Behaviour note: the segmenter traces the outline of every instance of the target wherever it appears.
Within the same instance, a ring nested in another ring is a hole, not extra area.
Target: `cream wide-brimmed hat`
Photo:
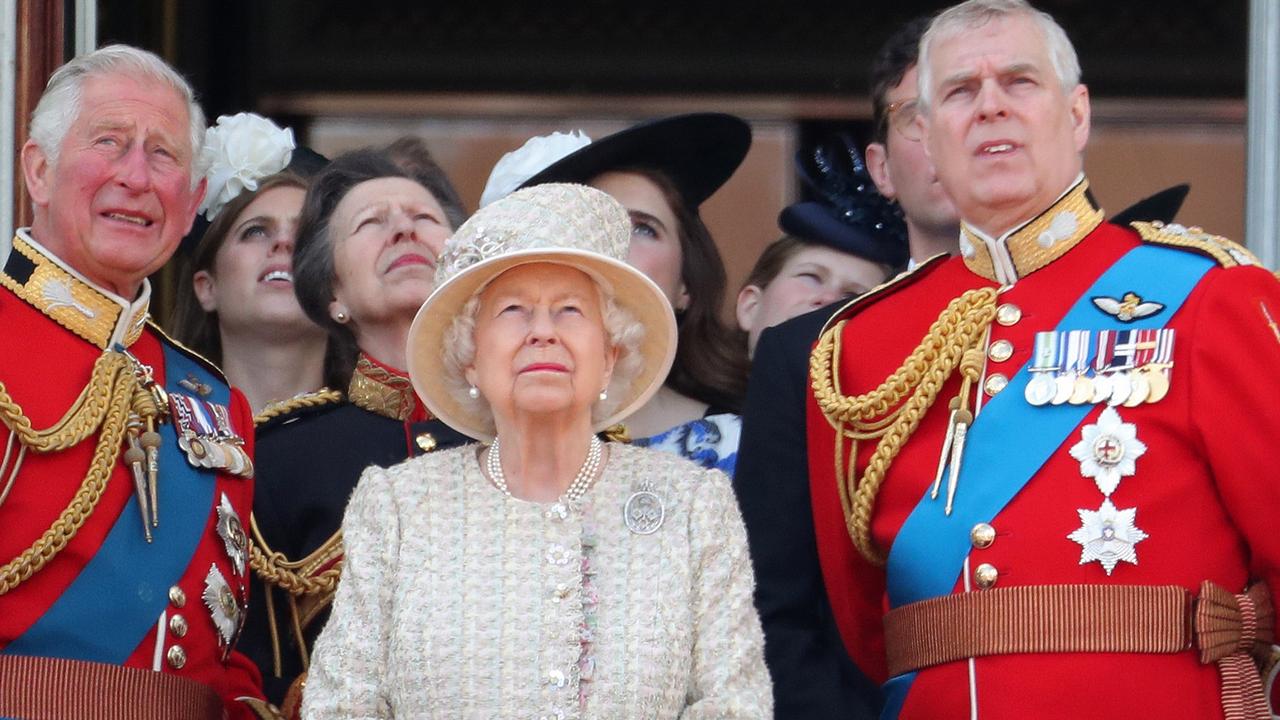
[[[458,431],[481,440],[492,440],[492,418],[484,403],[467,403],[456,395],[446,378],[443,339],[462,307],[500,274],[519,265],[544,262],[566,265],[583,271],[645,328],[639,347],[640,366],[627,388],[610,387],[616,409],[594,423],[596,432],[615,424],[642,406],[664,383],[674,358],[677,339],[676,319],[667,297],[653,281],[626,262],[631,234],[631,221],[625,208],[604,192],[580,184],[545,184],[517,191],[481,209],[461,226],[446,243],[438,261],[434,290],[419,310],[407,336],[408,371],[415,391],[435,416]]]

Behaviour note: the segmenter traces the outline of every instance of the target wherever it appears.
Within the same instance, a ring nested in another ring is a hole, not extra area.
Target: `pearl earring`
[[[474,400],[479,398],[480,393],[477,387],[471,384],[467,392],[469,397]]]
[[[348,318],[347,314],[343,311],[338,311],[335,315],[335,320],[340,323],[345,323]]]
[[[604,401],[608,399],[608,393],[607,388],[602,390],[599,394],[599,400]]]

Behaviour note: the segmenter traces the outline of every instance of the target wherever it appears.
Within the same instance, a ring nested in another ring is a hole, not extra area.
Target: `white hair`
[[[1039,29],[1046,43],[1050,62],[1064,92],[1069,93],[1080,81],[1081,72],[1078,57],[1074,48],[1062,27],[1048,14],[1033,7],[1023,0],[968,0],[944,11],[934,18],[920,41],[918,60],[918,96],[917,107],[926,114],[932,102],[932,70],[930,60],[934,48],[938,43],[1002,18],[1022,16],[1031,19]]]
[[[612,414],[642,368],[643,359],[639,351],[646,329],[630,311],[620,305],[598,285],[596,285],[602,311],[602,319],[609,347],[618,349],[618,355],[608,387],[608,399],[594,401],[592,408],[593,424]],[[465,378],[464,370],[473,364],[476,352],[474,333],[481,298],[478,293],[471,297],[455,317],[443,337],[444,377],[439,379],[460,404],[477,415],[488,417],[488,429],[492,433],[492,412],[484,397],[471,398],[469,394],[470,385]]]
[[[84,82],[89,78],[117,74],[143,80],[159,82],[173,89],[185,102],[189,118],[189,141],[191,153],[190,182],[193,189],[204,176],[202,153],[206,128],[205,116],[189,83],[175,70],[153,53],[123,44],[112,44],[76,58],[57,69],[51,77],[31,117],[29,136],[42,150],[52,164],[56,164],[61,147],[70,128],[80,114]]]

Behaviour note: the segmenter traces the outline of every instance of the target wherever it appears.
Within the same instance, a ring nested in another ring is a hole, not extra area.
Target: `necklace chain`
[[[598,437],[593,435],[583,464],[562,497],[561,502],[573,502],[579,500],[586,492],[594,480],[601,463],[603,444]],[[501,465],[499,440],[496,436],[490,447],[486,465],[490,477],[496,487],[507,497],[514,497],[510,490]]]

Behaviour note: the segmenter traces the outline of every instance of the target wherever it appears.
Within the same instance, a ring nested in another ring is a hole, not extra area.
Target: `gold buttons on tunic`
[[[188,624],[185,618],[181,615],[174,615],[169,618],[169,629],[172,634],[179,638],[183,637],[187,634],[188,628]]]
[[[567,585],[562,583],[558,585],[552,592],[552,600],[555,602],[560,602],[568,598],[571,592],[571,588]]]
[[[175,645],[170,647],[166,653],[166,658],[169,665],[175,669],[181,669],[185,664],[187,660],[187,655],[184,649],[180,645]]]
[[[992,587],[996,584],[999,573],[996,567],[988,563],[981,563],[974,571],[974,579],[977,586],[982,589],[987,589]]]
[[[979,549],[984,549],[990,546],[994,541],[996,534],[994,529],[989,523],[977,523],[971,530],[970,536],[973,547]]]
[[[999,373],[995,373],[988,376],[984,383],[984,390],[988,396],[993,397],[1003,390],[1008,384],[1008,378],[1004,375]]]
[[[415,442],[422,451],[428,453],[436,449],[438,444],[437,441],[431,433],[424,433],[426,432],[416,435]]]
[[[168,596],[171,603],[176,607],[180,608],[184,606],[186,601],[185,592],[179,587],[175,585],[170,588],[168,592]]]
[[[999,362],[1003,362],[1008,360],[1012,356],[1014,348],[1010,341],[1001,339],[991,344],[988,349],[988,356],[992,361]]]
[[[1018,306],[1011,303],[1005,303],[997,306],[996,317],[997,323],[1003,326],[1012,326],[1019,322],[1022,317],[1022,311]]]

